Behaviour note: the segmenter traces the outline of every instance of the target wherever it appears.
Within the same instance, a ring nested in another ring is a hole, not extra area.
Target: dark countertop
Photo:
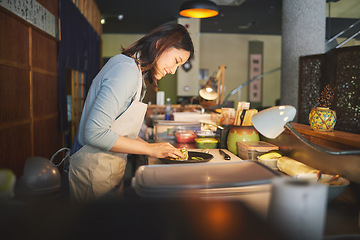
[[[324,232],[325,240],[327,235],[329,239],[340,239],[342,238],[335,238],[335,236],[341,236],[345,239],[360,239],[360,189],[359,185],[355,183],[351,183],[342,195],[336,199],[328,203],[327,210],[326,220]],[[180,144],[176,142],[176,140],[171,141],[167,140],[163,140],[170,142],[176,147],[180,147],[185,146],[189,149],[197,148],[194,143],[186,144]],[[351,236],[355,236],[355,238],[345,238]]]

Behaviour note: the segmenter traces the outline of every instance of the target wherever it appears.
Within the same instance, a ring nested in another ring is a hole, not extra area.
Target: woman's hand
[[[169,156],[169,157],[173,158],[182,157],[182,155],[180,151],[169,143],[167,142],[163,142],[165,143],[153,143],[149,144],[150,149],[149,156],[159,158],[164,158]]]
[[[182,157],[182,155],[180,151],[168,142],[156,143],[148,143],[140,138],[136,139],[130,139],[126,137],[119,136],[117,141],[114,146],[109,151],[117,152],[135,154],[141,154],[148,155],[152,157],[161,158],[169,157],[173,158],[177,158],[177,156]]]

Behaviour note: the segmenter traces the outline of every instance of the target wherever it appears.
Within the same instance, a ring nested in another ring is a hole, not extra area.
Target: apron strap
[[[71,149],[67,148],[62,148],[56,152],[51,158],[50,161],[50,165],[53,166],[59,167],[70,155]],[[61,152],[63,151],[65,150],[67,151],[64,158],[60,161],[60,163],[56,165],[56,164],[53,163],[53,161],[56,155]]]

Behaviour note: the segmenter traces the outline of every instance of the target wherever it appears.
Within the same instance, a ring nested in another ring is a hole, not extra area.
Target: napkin
[[[299,174],[311,173],[315,173],[315,174],[319,171],[315,169],[302,163],[288,157],[282,157],[278,159],[277,166],[279,170],[283,172],[292,177],[293,177]]]
[[[283,233],[286,238],[284,239],[295,240],[322,240],[325,221],[328,189],[326,185],[313,182],[302,181],[288,177],[283,177],[274,179],[269,209],[268,218],[269,223]]]

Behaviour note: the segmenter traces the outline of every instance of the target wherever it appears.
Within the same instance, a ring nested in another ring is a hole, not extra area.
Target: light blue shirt
[[[89,90],[85,103],[80,122],[78,127],[77,136],[78,143],[74,142],[75,149],[71,152],[75,152],[82,146],[75,146],[79,144],[83,146],[86,144],[108,151],[114,146],[118,138],[118,134],[110,130],[112,124],[128,107],[134,98],[139,85],[143,81],[141,72],[135,60],[125,55],[120,54],[113,57],[108,61],[94,79]]]

